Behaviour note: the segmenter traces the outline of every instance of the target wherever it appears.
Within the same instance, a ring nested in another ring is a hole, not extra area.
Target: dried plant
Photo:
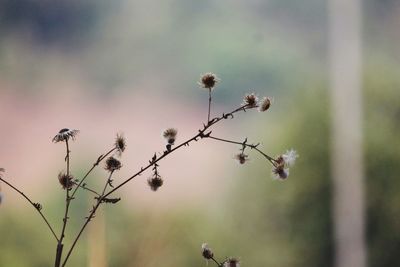
[[[34,202],[20,190],[3,177],[5,170],[0,167],[0,180],[19,194],[32,205],[39,214],[57,243],[55,262],[55,267],[65,267],[77,243],[87,226],[95,216],[98,209],[103,203],[115,204],[122,199],[114,196],[119,189],[151,168],[153,174],[146,180],[152,191],[156,191],[165,183],[159,172],[159,163],[178,149],[189,146],[193,142],[209,139],[234,145],[239,146],[239,153],[233,156],[240,164],[245,164],[249,159],[249,155],[244,152],[251,150],[257,152],[271,164],[273,177],[283,180],[289,176],[289,169],[294,163],[298,155],[294,150],[290,150],[285,153],[274,158],[259,149],[259,143],[249,143],[246,137],[243,141],[236,141],[218,137],[212,134],[213,126],[226,120],[231,119],[238,113],[256,109],[261,112],[267,111],[272,103],[272,98],[266,96],[261,100],[253,93],[244,96],[242,104],[231,111],[212,118],[211,114],[212,94],[213,90],[220,79],[213,73],[202,74],[199,84],[202,88],[207,89],[209,94],[207,120],[192,137],[176,145],[178,134],[177,128],[169,128],[163,131],[162,135],[166,141],[165,149],[160,153],[155,153],[148,162],[136,172],[116,186],[113,185],[113,174],[122,168],[122,163],[116,156],[121,157],[126,148],[126,140],[122,134],[118,134],[112,147],[105,153],[99,156],[82,178],[76,180],[71,173],[70,160],[70,142],[76,140],[79,130],[63,128],[51,139],[55,143],[65,143],[65,157],[66,171],[59,173],[58,180],[65,193],[65,207],[61,230],[58,235],[43,212],[43,206],[38,202]],[[84,219],[81,227],[68,249],[64,251],[64,240],[68,224],[70,207],[79,189],[89,192],[94,195],[94,202],[88,215]],[[100,165],[104,160],[104,169],[108,172],[106,181],[99,192],[87,186],[86,180],[95,168]],[[202,254],[205,259],[211,261],[221,267],[238,267],[240,263],[237,258],[228,258],[221,262],[216,260],[213,253],[207,244],[202,244]],[[0,205],[3,198],[0,186]]]

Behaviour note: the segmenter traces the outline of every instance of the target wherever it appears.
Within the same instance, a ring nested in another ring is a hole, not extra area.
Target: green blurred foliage
[[[370,266],[400,266],[400,261],[397,254],[400,248],[400,196],[399,192],[400,186],[399,174],[400,170],[400,101],[400,78],[398,74],[399,65],[387,60],[374,60],[373,64],[368,64],[365,73],[365,132],[366,136],[365,149],[365,156],[367,191],[368,202],[367,211],[369,255]]]
[[[325,85],[316,83],[311,89],[304,89],[301,94],[293,95],[285,107],[273,106],[281,111],[269,116],[279,116],[279,118],[271,118],[265,134],[259,134],[270,151],[279,151],[275,154],[283,153],[287,149],[293,147],[299,152],[300,156],[287,181],[272,181],[270,171],[270,166],[262,159],[254,158],[257,164],[256,168],[249,167],[241,172],[239,182],[227,215],[231,224],[227,229],[231,236],[239,236],[232,246],[232,250],[238,252],[245,260],[246,266],[332,266],[333,259],[332,244],[331,197],[331,177],[329,171],[329,106]]]

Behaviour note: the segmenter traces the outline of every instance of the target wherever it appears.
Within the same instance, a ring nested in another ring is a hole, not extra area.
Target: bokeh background
[[[220,260],[228,256],[240,256],[243,266],[335,266],[332,160],[332,118],[336,112],[331,108],[329,16],[329,1],[313,0],[186,1],[182,0],[148,1],[0,0],[0,165],[6,169],[5,177],[34,200],[42,203],[44,212],[59,232],[62,218],[64,194],[57,180],[57,173],[65,168],[63,145],[50,142],[60,128],[73,128],[82,131],[71,147],[73,173],[78,179],[99,156],[111,147],[117,132],[124,132],[128,146],[122,158],[124,168],[117,174],[116,183],[145,164],[154,153],[165,148],[160,132],[167,127],[176,127],[179,131],[178,143],[195,133],[207,116],[207,92],[196,85],[201,73],[212,71],[222,79],[214,93],[213,115],[228,111],[240,104],[245,93],[253,92],[274,97],[274,106],[266,113],[248,112],[218,126],[213,133],[217,136],[240,141],[247,137],[252,141],[261,142],[264,150],[273,156],[293,147],[301,154],[287,182],[272,181],[269,164],[254,153],[247,164],[241,166],[232,159],[239,147],[207,140],[181,150],[160,163],[160,171],[165,180],[164,186],[154,194],[146,185],[147,173],[128,185],[118,194],[123,200],[117,205],[104,207],[83,237],[71,259],[70,266],[207,266],[200,254],[201,243],[208,242]],[[363,0],[360,11],[362,19],[361,38],[362,155],[367,266],[399,266],[400,232],[400,138],[400,2],[395,0]],[[3,197],[0,209],[0,266],[53,266],[55,252],[55,242],[35,211],[19,195],[0,183]],[[91,206],[92,196],[82,192],[73,203],[67,235],[67,243],[76,234]],[[107,174],[99,167],[87,182],[92,187],[100,186]]]

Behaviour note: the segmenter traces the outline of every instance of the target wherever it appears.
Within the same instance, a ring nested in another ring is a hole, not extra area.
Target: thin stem
[[[219,263],[213,256],[211,259],[212,260],[216,263],[218,267],[223,267],[223,263]]]
[[[104,195],[107,187],[110,183],[112,176],[114,172],[114,171],[113,169],[110,173],[110,174],[106,182],[102,192],[101,194],[101,198],[98,200],[102,201]]]
[[[211,132],[205,135],[205,131],[209,129],[212,126],[224,119],[232,118],[234,114],[240,111],[246,111],[246,109],[249,109],[254,108],[247,105],[246,106],[242,106],[236,109],[231,112],[222,114],[220,117],[212,118],[214,119],[210,120],[208,124],[204,126],[202,130],[199,130],[199,133],[172,149],[167,153],[164,152],[160,157],[150,163],[145,167],[142,167],[141,170],[136,173],[117,186],[107,193],[104,197],[108,197],[111,194],[130,181],[136,177],[140,175],[145,171],[164,158],[169,155],[173,152],[180,148],[184,146],[188,146],[192,141],[196,141],[200,138],[203,138],[208,136]]]
[[[273,158],[269,156],[262,151],[256,147],[252,148],[255,149],[257,151],[270,161],[272,165],[273,164],[275,166],[276,166],[277,160],[276,160]]]
[[[69,155],[70,153],[68,139],[65,140],[66,146],[66,154],[67,170],[67,176],[69,176],[70,168],[70,159]]]
[[[72,245],[67,254],[62,265],[64,267],[74,248],[84,230],[95,214],[103,199],[104,199],[117,190],[129,182],[133,179],[138,176],[161,160],[180,148],[184,146],[188,146],[192,142],[206,137],[212,132],[205,133],[209,128],[224,119],[233,118],[234,114],[240,111],[245,111],[256,107],[252,107],[248,105],[244,105],[228,113],[224,113],[220,116],[209,120],[207,124],[203,125],[203,129],[198,130],[198,133],[191,138],[187,140],[175,147],[169,151],[165,151],[161,156],[153,160],[145,167],[143,167],[136,173],[111,190],[107,193],[104,192],[98,199],[97,203],[92,209],[89,215],[86,219],[83,225],[78,234],[74,240]]]
[[[95,167],[99,165],[99,163],[103,160],[110,154],[116,150],[116,148],[114,147],[105,154],[100,156],[90,169],[87,172],[84,176],[79,182],[77,186],[74,190],[71,195],[71,199],[72,198],[76,195],[75,194],[79,187],[83,187],[81,186],[90,173],[94,170]]]
[[[252,144],[248,144],[244,142],[239,142],[215,137],[210,135],[206,137],[212,139],[219,141],[229,143],[241,145],[244,147],[250,147],[250,148],[255,150],[265,157],[271,164],[275,166],[276,160],[270,156],[266,154],[257,147],[259,145]]]
[[[42,212],[38,207],[37,204],[39,203],[35,203],[21,191],[14,186],[12,184],[0,177],[0,180],[6,184],[11,188],[13,189],[25,198],[38,212],[53,235],[57,241],[58,243],[59,239],[55,233],[55,232],[50,224]]]
[[[63,267],[65,266],[76,244],[84,230],[93,217],[96,211],[100,205],[101,203],[101,199],[103,198],[99,198],[96,204],[92,209],[84,224],[80,230],[73,243],[65,258],[63,263],[62,266]]]
[[[104,195],[107,187],[108,186],[114,172],[115,171],[111,171],[109,176],[106,182],[102,192],[100,196],[97,200],[97,201],[96,205],[92,208],[92,210],[86,220],[84,224],[80,230],[73,243],[65,258],[63,263],[62,266],[63,267],[65,266],[76,244],[84,230],[88,224],[95,214],[95,213],[105,197]]]
[[[100,194],[94,190],[88,187],[83,185],[79,185],[79,183],[75,182],[72,183],[78,187],[82,187],[81,188],[94,194],[98,196],[100,196]],[[70,197],[72,201],[72,194]]]
[[[69,207],[71,198],[70,199],[69,192],[71,190],[66,189],[66,207],[63,221],[63,225],[61,234],[60,239],[60,243],[62,243],[64,236],[68,218]],[[66,153],[67,171],[67,176],[69,176],[70,170],[70,159],[69,152],[70,154],[68,140],[67,138],[66,143]]]
[[[59,267],[61,261],[63,249],[63,240],[65,236],[65,232],[67,224],[68,218],[69,208],[71,199],[69,195],[70,188],[66,188],[65,211],[63,221],[62,229],[59,241],[58,240],[57,248],[55,264],[55,267]],[[66,173],[67,177],[69,177],[70,169],[70,153],[68,139],[65,140],[66,146],[66,157],[65,157],[67,168]]]
[[[211,122],[210,121],[211,104],[212,99],[212,95],[211,93],[212,89],[210,88],[209,87],[209,92],[208,107],[208,114],[207,123]]]

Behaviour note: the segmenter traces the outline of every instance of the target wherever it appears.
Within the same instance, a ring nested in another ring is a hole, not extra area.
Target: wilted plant
[[[269,97],[265,97],[261,100],[253,93],[244,96],[243,102],[236,108],[231,111],[212,118],[211,115],[212,91],[220,80],[214,73],[207,73],[201,76],[199,84],[202,88],[207,89],[209,94],[207,120],[197,132],[190,138],[176,145],[178,134],[177,128],[169,128],[163,131],[162,135],[166,140],[165,150],[154,154],[146,165],[117,185],[113,186],[113,176],[115,172],[121,169],[123,165],[119,159],[126,148],[126,140],[122,134],[118,134],[112,147],[105,153],[99,156],[82,178],[76,180],[71,173],[70,162],[70,142],[76,140],[79,130],[63,128],[51,139],[55,143],[64,143],[66,151],[65,157],[66,167],[66,172],[60,172],[57,179],[65,193],[65,209],[60,234],[56,233],[44,214],[42,204],[33,201],[20,190],[3,177],[4,169],[0,167],[0,180],[17,192],[34,207],[41,217],[57,243],[56,250],[55,267],[65,266],[83,232],[94,217],[99,207],[104,203],[114,204],[120,201],[120,197],[115,197],[115,193],[123,186],[149,169],[153,171],[147,182],[152,191],[156,191],[165,183],[159,172],[159,163],[178,149],[189,146],[193,142],[209,139],[239,146],[240,152],[233,157],[241,164],[245,164],[249,159],[249,155],[244,152],[249,149],[257,152],[271,164],[273,176],[278,179],[283,180],[289,176],[289,167],[293,165],[298,155],[293,149],[275,158],[259,149],[259,143],[251,144],[246,137],[244,141],[236,141],[218,137],[212,134],[212,127],[218,123],[228,119],[233,119],[237,113],[253,109],[264,112],[270,108],[273,100]],[[64,251],[64,240],[68,224],[70,207],[77,193],[81,189],[94,194],[94,202],[90,211],[68,249]],[[104,168],[108,173],[107,178],[101,190],[95,190],[87,186],[86,180],[95,168],[101,164],[105,160]],[[240,263],[237,258],[228,258],[221,262],[216,261],[213,253],[207,244],[202,244],[202,254],[205,259],[212,261],[221,267],[238,267]],[[0,205],[3,198],[0,186]]]

